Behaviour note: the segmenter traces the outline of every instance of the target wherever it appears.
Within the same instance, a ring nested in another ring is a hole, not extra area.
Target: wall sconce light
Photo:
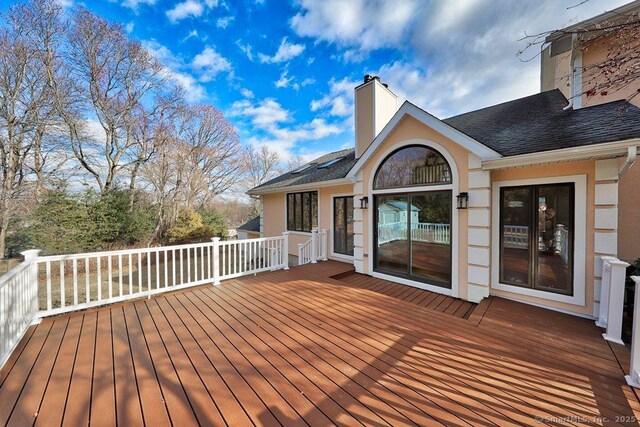
[[[469,196],[467,192],[462,192],[456,197],[457,199],[457,208],[460,209],[466,209],[468,208],[468,204]]]
[[[367,209],[368,207],[368,197],[365,196],[360,199],[360,209]]]

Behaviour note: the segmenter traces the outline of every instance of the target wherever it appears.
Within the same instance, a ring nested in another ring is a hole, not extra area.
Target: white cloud
[[[74,6],[74,1],[72,0],[56,0],[57,4],[64,8],[70,8]]]
[[[289,43],[286,37],[282,39],[282,40],[276,52],[273,56],[269,56],[261,53],[258,54],[260,61],[264,63],[276,63],[285,62],[301,54],[305,50],[305,46],[303,44]]]
[[[248,120],[253,128],[249,136],[244,141],[256,147],[266,145],[271,149],[276,151],[285,161],[293,156],[292,151],[296,148],[306,155],[310,153],[304,151],[307,143],[341,133],[343,129],[339,126],[328,122],[323,119],[317,118],[305,123],[288,125],[294,121],[291,112],[283,107],[279,102],[272,98],[267,98],[254,103],[248,100],[238,101],[233,104],[229,116]]]
[[[254,98],[254,93],[250,90],[246,88],[242,88],[240,92],[243,97],[249,99]]]
[[[130,21],[130,22],[126,24],[124,28],[127,33],[132,33],[135,27],[135,23],[132,21]]]
[[[200,0],[186,0],[177,4],[165,13],[171,22],[176,23],[181,20],[190,17],[200,17],[204,12],[206,8],[210,9],[217,6],[217,0],[204,0],[204,3]]]
[[[329,83],[329,91],[326,95],[319,99],[311,101],[310,108],[313,112],[327,109],[330,115],[342,117],[349,117],[354,114],[353,99],[353,93],[354,89],[359,83],[346,78],[338,81],[332,78]]]
[[[140,5],[155,5],[157,0],[124,0],[121,4],[121,6],[132,9],[132,10],[136,11]],[[64,1],[71,1],[69,0],[61,0]]]
[[[182,39],[181,42],[184,42],[192,38],[198,38],[199,36],[199,35],[198,31],[194,29],[189,32],[187,36]]]
[[[217,75],[222,72],[230,72],[232,69],[231,63],[221,55],[212,47],[206,47],[203,51],[195,56],[191,64],[194,69],[199,72],[201,81],[208,82],[216,78]]]
[[[293,77],[288,77],[288,71],[284,70],[281,74],[280,79],[275,82],[275,86],[278,88],[285,88],[289,86],[294,79]]]
[[[298,13],[290,20],[291,28],[300,36],[312,37],[315,42],[326,42],[338,47],[340,56],[347,61],[359,61],[378,49],[394,49],[407,59],[394,61],[367,72],[378,75],[402,98],[408,99],[433,113],[445,117],[539,92],[539,58],[524,63],[515,56],[525,43],[519,40],[527,33],[531,34],[556,29],[624,4],[626,0],[591,0],[575,8],[567,9],[567,3],[553,0],[542,0],[534,2],[515,2],[508,0],[453,0],[445,2],[425,2],[414,0],[399,2],[395,0],[362,0],[350,2],[335,0],[300,0]],[[337,114],[341,109],[340,101],[329,103]]]
[[[216,26],[223,29],[227,28],[229,24],[233,22],[236,18],[233,16],[225,16],[227,17],[222,17],[216,20]]]
[[[239,48],[247,57],[250,61],[253,61],[254,57],[253,56],[253,49],[251,45],[247,43],[248,44],[243,44],[242,40],[238,40],[237,39],[236,44]]]
[[[203,100],[206,95],[206,91],[191,74],[181,71],[185,66],[182,60],[176,56],[165,46],[154,40],[142,42],[146,49],[150,51],[164,66],[162,71],[164,75],[168,80],[172,80],[180,86],[184,92],[185,98],[190,102],[197,102]]]

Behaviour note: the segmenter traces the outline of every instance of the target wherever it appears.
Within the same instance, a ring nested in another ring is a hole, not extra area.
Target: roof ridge
[[[567,103],[569,102],[559,89],[555,88],[550,90],[541,92],[523,97],[514,99],[485,107],[456,115],[448,117],[441,120],[443,121],[464,116],[468,114],[471,114],[490,109],[500,106],[502,106],[520,101],[523,101],[531,98],[538,97],[544,94],[549,94],[553,92],[559,92],[563,97]]]

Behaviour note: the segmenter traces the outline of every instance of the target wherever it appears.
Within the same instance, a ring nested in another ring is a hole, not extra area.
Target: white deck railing
[[[323,261],[327,261],[327,230],[320,230],[322,231],[313,230],[311,238],[306,242],[298,244],[298,265],[302,265],[310,263],[315,263],[319,260]]]
[[[623,344],[622,337],[622,328],[626,271],[629,264],[614,257],[606,256],[602,256],[603,267],[602,275],[601,292],[598,317],[595,325],[607,329],[603,336],[606,340],[619,344]]]
[[[529,246],[529,226],[524,226],[504,225],[503,230],[503,248],[523,249],[527,249]]]
[[[0,277],[0,367],[2,367],[20,340],[31,323],[37,318],[38,306],[37,269],[34,261],[37,257],[39,251],[27,251],[22,254],[26,260]]]
[[[430,243],[449,244],[451,236],[451,228],[449,224],[429,223],[416,223],[411,225],[411,237],[413,241],[418,241]],[[406,222],[393,222],[395,223],[378,224],[378,244],[380,245],[394,241],[401,240],[406,240],[408,237],[408,226]]]
[[[6,274],[0,277],[0,367],[4,362],[31,323],[42,317],[128,300],[207,283],[219,284],[221,280],[272,270],[288,268],[288,233],[283,236],[222,242],[217,237],[206,243],[111,251],[38,257],[38,251],[27,251],[23,262]]]

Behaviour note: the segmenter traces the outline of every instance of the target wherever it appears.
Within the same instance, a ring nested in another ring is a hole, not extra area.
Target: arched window
[[[376,173],[374,184],[374,190],[382,189],[427,185],[446,184],[451,183],[452,176],[450,167],[448,163],[440,153],[428,147],[415,145],[401,148],[394,152],[385,159]]]

